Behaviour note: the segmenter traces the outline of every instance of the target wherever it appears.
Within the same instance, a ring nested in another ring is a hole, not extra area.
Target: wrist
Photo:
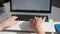
[[[40,24],[38,24],[34,27],[36,27],[36,29],[42,29],[42,25]]]
[[[3,29],[2,25],[1,27],[0,25],[0,31],[4,30]]]
[[[35,29],[36,31],[40,31],[43,30],[42,27],[38,26],[40,27],[36,27]]]
[[[44,29],[37,29],[34,31],[38,34],[47,34],[42,30]]]
[[[0,27],[5,28],[7,27],[5,23],[1,22],[0,25]]]
[[[2,25],[4,25],[1,21],[0,23],[0,30],[1,32],[4,28],[4,26]]]
[[[46,34],[43,30],[41,26],[40,27],[35,29],[35,32],[38,34]]]

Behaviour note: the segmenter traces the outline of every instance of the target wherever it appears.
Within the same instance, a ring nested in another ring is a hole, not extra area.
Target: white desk
[[[34,31],[30,28],[29,23],[30,22],[24,21],[18,21],[19,24],[12,26],[4,30],[11,30],[15,31],[13,30],[18,31],[23,31],[21,30],[26,31]],[[52,32],[52,33],[56,32],[54,26],[53,20],[49,20],[49,22],[44,22],[42,25],[44,31],[47,32]]]

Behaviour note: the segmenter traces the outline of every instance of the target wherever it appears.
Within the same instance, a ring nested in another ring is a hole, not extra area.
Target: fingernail
[[[33,17],[36,18],[36,17],[37,16]]]

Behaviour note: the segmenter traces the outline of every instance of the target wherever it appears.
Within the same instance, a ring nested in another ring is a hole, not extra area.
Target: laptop
[[[46,17],[46,19],[45,22],[49,22],[48,17],[47,15],[35,15],[35,14],[45,14],[46,13],[46,14],[49,13],[50,14],[51,13],[51,0],[11,0],[11,2],[10,2],[10,9],[11,9],[11,12],[15,12],[20,14],[12,14],[12,16],[18,16],[17,20],[21,20],[21,21],[28,21],[30,18],[34,18],[34,16],[38,16],[38,17]],[[32,14],[29,14],[29,13],[32,13]],[[35,14],[33,14],[34,12]],[[28,13],[28,14],[27,13]],[[33,15],[32,14],[33,14]]]
[[[34,32],[30,27],[30,25],[28,19],[30,19],[31,16],[31,18],[35,16],[39,16],[40,18],[40,16],[44,17],[45,16],[46,18],[46,15],[35,15],[23,14],[24,13],[30,13],[34,14],[32,13],[39,14],[37,13],[41,14],[40,13],[44,14],[47,13],[51,13],[51,0],[11,0],[10,2],[10,6],[11,12],[22,13],[20,14],[12,14],[12,16],[18,16],[18,19],[17,19],[19,23],[19,24],[16,25],[9,28],[7,28],[7,30],[11,29],[9,30],[14,31],[27,32]],[[48,27],[44,29],[44,30],[50,27],[47,26],[43,26],[46,27]],[[43,24],[45,24],[45,25],[50,23],[47,23],[49,22]],[[47,16],[47,20],[48,22],[48,18]],[[51,24],[50,28],[52,26]],[[20,18],[21,18],[21,19],[20,20]],[[51,28],[51,30],[52,30],[52,29]],[[47,31],[48,31],[48,30],[47,29]]]

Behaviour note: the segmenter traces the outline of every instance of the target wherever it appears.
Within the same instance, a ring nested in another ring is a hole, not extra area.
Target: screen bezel
[[[49,11],[46,11],[42,10],[44,11],[34,10],[12,10],[12,1],[10,0],[10,8],[11,12],[23,12],[34,13],[51,13],[51,10],[52,0],[50,0],[50,6]]]

